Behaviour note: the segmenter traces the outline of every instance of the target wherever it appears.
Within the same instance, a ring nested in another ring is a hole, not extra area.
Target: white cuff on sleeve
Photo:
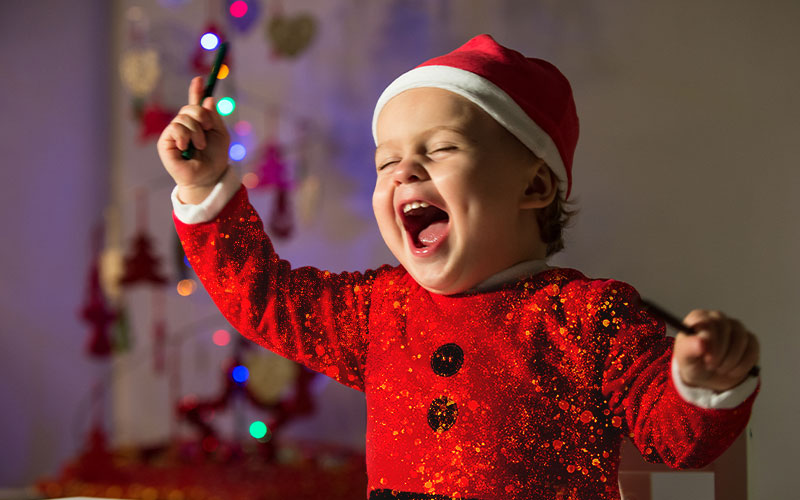
[[[199,204],[185,204],[180,201],[178,197],[178,185],[173,190],[171,196],[174,212],[178,220],[186,224],[194,224],[206,222],[213,220],[236,193],[240,187],[241,181],[233,168],[229,167],[226,172],[207,197]]]
[[[699,407],[707,409],[728,409],[735,408],[746,400],[756,389],[758,385],[758,377],[750,376],[737,386],[724,392],[718,393],[710,389],[698,387],[692,387],[687,385],[681,380],[677,363],[673,357],[671,365],[671,371],[673,382],[680,396],[686,401]]]

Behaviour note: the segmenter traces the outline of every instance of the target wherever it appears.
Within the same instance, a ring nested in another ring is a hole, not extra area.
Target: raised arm
[[[292,269],[288,262],[279,258],[264,230],[262,221],[248,201],[246,190],[242,187],[212,221],[196,224],[185,224],[175,217],[176,228],[190,263],[223,315],[243,335],[280,355],[298,362],[313,370],[323,373],[350,387],[363,390],[364,365],[368,343],[368,315],[373,281],[378,272],[336,274],[309,267]]]

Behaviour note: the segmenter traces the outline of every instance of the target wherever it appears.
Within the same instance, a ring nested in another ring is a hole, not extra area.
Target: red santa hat
[[[475,37],[454,51],[427,61],[400,76],[387,87],[379,98],[374,112],[372,129],[377,145],[376,124],[381,110],[392,97],[412,88],[433,87],[447,90],[464,97],[480,107],[508,130],[540,158],[544,160],[557,176],[568,198],[571,188],[571,167],[579,131],[579,125],[571,88],[567,79],[555,66],[544,60],[526,57],[514,50],[501,46],[491,36],[484,34]]]

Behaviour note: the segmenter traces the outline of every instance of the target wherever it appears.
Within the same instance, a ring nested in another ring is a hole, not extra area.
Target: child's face
[[[383,109],[377,123],[378,146],[376,152],[377,179],[373,197],[373,207],[381,234],[394,255],[419,284],[430,291],[442,294],[453,294],[468,290],[494,274],[522,261],[542,257],[534,211],[525,205],[525,194],[538,168],[547,168],[510,133],[481,109],[461,96],[438,88],[419,88],[406,91],[392,98]]]

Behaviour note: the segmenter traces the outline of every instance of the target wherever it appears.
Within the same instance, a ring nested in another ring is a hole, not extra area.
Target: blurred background
[[[0,492],[7,497],[74,494],[178,500],[206,494],[173,485],[169,491],[148,486],[163,480],[151,468],[190,458],[198,475],[210,464],[270,462],[327,478],[345,498],[351,484],[361,487],[365,419],[364,396],[242,343],[219,314],[184,261],[173,232],[169,197],[172,186],[156,155],[155,138],[185,100],[190,77],[208,72],[215,45],[208,32],[231,42],[226,75],[214,95],[229,98],[224,112],[232,133],[231,164],[239,171],[283,259],[334,271],[367,269],[395,261],[382,242],[372,215],[373,149],[370,128],[372,108],[380,92],[396,75],[485,31],[520,52],[553,61],[572,82],[582,128],[575,159],[573,198],[581,210],[567,236],[567,247],[551,264],[576,268],[593,277],[616,277],[681,316],[696,307],[720,309],[740,319],[762,339],[762,385],[743,452],[748,499],[795,498],[800,394],[793,382],[800,344],[792,318],[800,297],[800,229],[798,143],[800,133],[798,1],[680,0],[671,2],[516,0],[128,0],[0,1],[0,107],[2,111],[0,209],[3,216],[0,252]],[[79,475],[88,468],[107,478],[109,449],[119,461],[140,467],[140,477],[118,477],[114,488],[95,489]],[[683,487],[695,492],[681,498],[715,498],[707,479],[684,486],[653,485],[653,498],[669,498]]]

